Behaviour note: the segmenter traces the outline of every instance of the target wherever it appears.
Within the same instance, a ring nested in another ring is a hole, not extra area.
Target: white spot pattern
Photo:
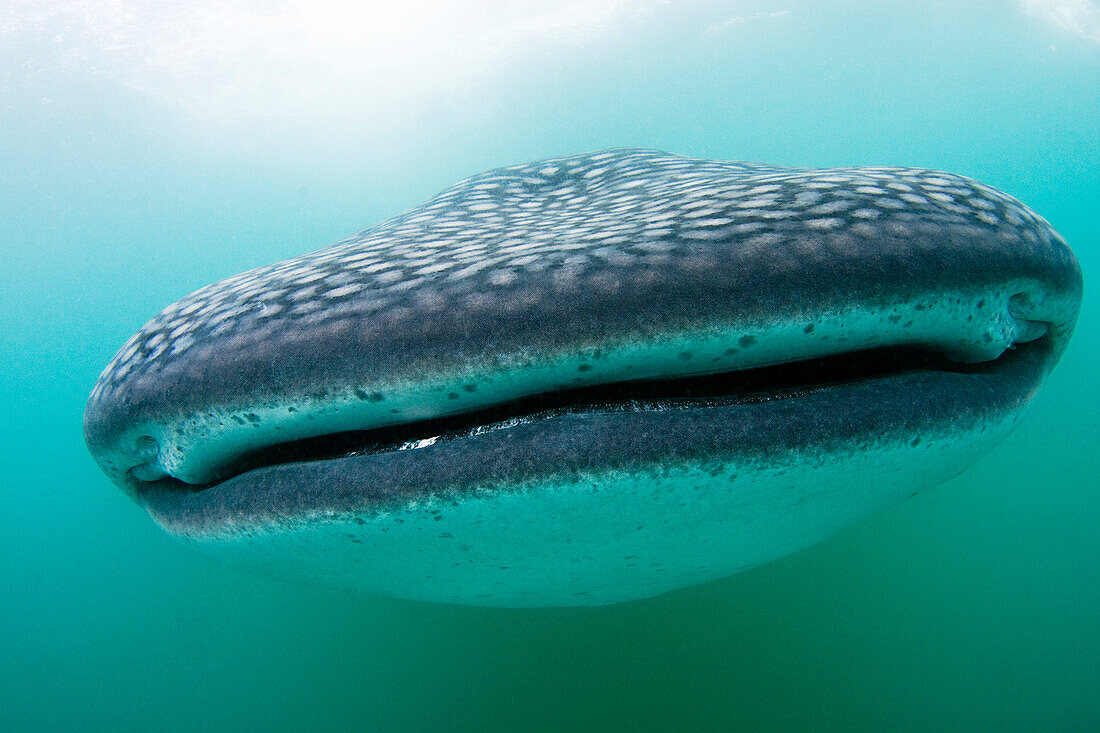
[[[110,399],[124,380],[162,368],[165,362],[214,339],[230,336],[242,346],[271,333],[271,324],[283,319],[301,319],[300,326],[324,327],[329,319],[373,318],[415,302],[475,308],[498,292],[518,286],[527,274],[547,272],[558,283],[587,271],[642,264],[660,265],[684,243],[722,242],[745,248],[772,246],[794,236],[904,236],[913,233],[915,211],[923,222],[1005,229],[1042,220],[1009,196],[962,177],[914,168],[789,169],[756,164],[697,160],[653,151],[625,149],[553,159],[491,171],[459,182],[423,205],[316,252],[242,274],[205,287],[165,309],[128,342],[107,367],[93,391],[92,401]]]

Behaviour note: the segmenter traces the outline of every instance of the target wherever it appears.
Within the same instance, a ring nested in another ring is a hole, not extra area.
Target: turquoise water
[[[484,4],[463,13],[414,1],[375,16],[340,5],[166,4],[154,15],[137,3],[11,5],[0,8],[0,310],[0,466],[0,730],[458,729],[1096,729],[1100,724],[1100,445],[1095,365],[1100,357],[1100,312],[1089,295],[1100,274],[1100,11],[1082,2],[879,3],[587,2]],[[874,164],[919,165],[969,175],[1017,196],[1047,218],[1072,244],[1085,271],[1086,299],[1074,341],[1017,432],[964,475],[807,551],[746,573],[645,601],[594,609],[501,610],[443,606],[360,596],[239,573],[178,546],[106,480],[84,449],[80,424],[84,400],[100,370],[130,334],[164,305],[216,279],[323,245],[411,206],[467,174],[542,157],[627,144],[704,157],[818,166]]]

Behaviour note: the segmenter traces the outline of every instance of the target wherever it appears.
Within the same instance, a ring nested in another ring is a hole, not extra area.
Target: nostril
[[[130,473],[133,478],[142,481],[155,481],[163,478],[168,475],[159,464],[158,457],[160,451],[158,440],[145,434],[135,439],[133,445],[133,457],[140,462],[130,468]]]
[[[1009,297],[1009,308],[1014,311],[1019,310],[1024,310],[1030,308],[1033,304],[1032,296],[1028,293],[1024,292],[1019,292]]]
[[[159,453],[159,442],[154,438],[147,435],[142,435],[135,439],[133,451],[136,457],[148,460],[155,459]]]
[[[1036,297],[1030,292],[1018,292],[1008,299],[1007,310],[1015,328],[1012,338],[1012,343],[1024,343],[1042,338],[1051,330],[1052,322],[1042,319],[1043,311],[1048,309],[1041,308],[1044,301],[1043,296]]]

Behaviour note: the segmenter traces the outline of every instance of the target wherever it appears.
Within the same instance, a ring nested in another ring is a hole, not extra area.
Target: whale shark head
[[[1081,299],[1081,271],[1065,242],[1044,220],[1012,197],[961,176],[913,168],[798,169],[693,159],[644,150],[612,150],[499,169],[464,180],[426,203],[327,248],[218,282],[167,307],[123,346],[94,387],[83,418],[86,441],[101,469],[173,535],[231,560],[367,591],[436,601],[515,606],[600,604],[639,598],[734,573],[815,543],[857,520],[961,472],[1010,431],[1070,338]]]

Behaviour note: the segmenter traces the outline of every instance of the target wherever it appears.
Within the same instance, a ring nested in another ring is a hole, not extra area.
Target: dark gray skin
[[[311,515],[371,517],[431,497],[507,492],[548,481],[557,486],[600,475],[656,472],[678,465],[776,464],[790,455],[872,449],[886,437],[916,446],[923,436],[973,432],[1019,412],[1065,348],[1077,316],[1082,288],[1080,268],[1066,244],[1044,220],[1005,194],[958,176],[917,169],[806,170],[695,160],[650,151],[614,150],[491,171],[459,183],[427,203],[323,250],[212,285],[168,308],[133,338],[102,375],[84,413],[87,444],[105,471],[170,530],[186,536],[234,536],[243,528],[297,527]],[[610,383],[757,369],[864,349],[915,346],[935,360],[777,395],[640,402],[631,408],[599,401],[528,416],[496,430],[426,420],[481,411],[522,397]],[[241,459],[271,446],[348,430],[398,429],[414,422],[442,440],[413,450],[374,446],[343,458],[318,455],[291,464],[243,465]]]

